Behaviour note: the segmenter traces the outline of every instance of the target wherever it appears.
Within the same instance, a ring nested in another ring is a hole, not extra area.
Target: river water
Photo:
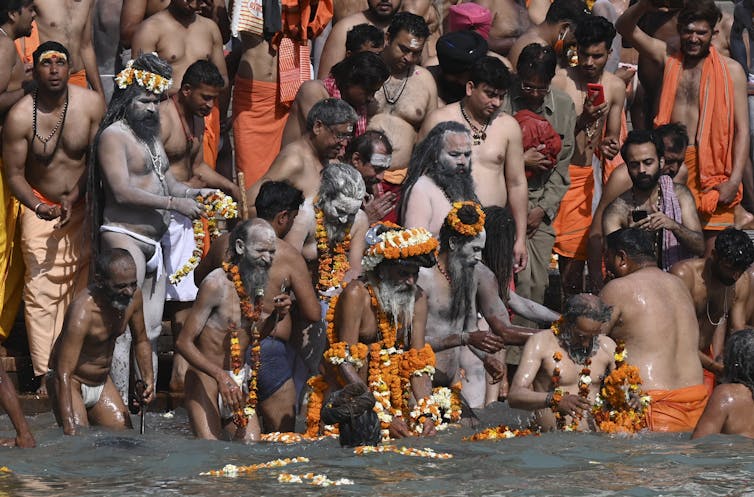
[[[754,496],[754,440],[721,435],[691,442],[687,434],[645,434],[631,438],[589,433],[549,433],[542,436],[483,442],[461,441],[475,431],[470,428],[454,428],[431,439],[414,438],[400,445],[452,453],[455,457],[447,460],[418,458],[391,453],[356,456],[351,449],[341,449],[336,439],[289,445],[267,443],[248,446],[225,442],[209,442],[192,439],[184,410],[179,409],[171,420],[157,413],[147,413],[147,434],[140,436],[138,430],[125,433],[91,429],[76,437],[64,437],[49,413],[29,418],[39,447],[31,450],[0,448],[0,466],[6,466],[13,472],[0,475],[0,497],[106,496],[110,497],[159,496],[347,496],[431,497],[452,496]],[[222,468],[225,464],[248,465],[296,455],[308,457],[311,462],[266,469],[236,478],[199,476],[200,472]],[[350,478],[355,485],[323,488],[300,484],[279,483],[276,476],[283,471],[298,474],[309,472],[327,475],[329,479]],[[479,412],[482,427],[502,423],[522,423],[522,414],[499,404]],[[0,437],[12,435],[9,420],[0,415]]]

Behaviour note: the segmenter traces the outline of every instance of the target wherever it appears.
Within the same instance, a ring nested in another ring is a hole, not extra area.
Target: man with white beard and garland
[[[424,338],[427,313],[427,297],[416,284],[420,268],[434,266],[437,242],[425,228],[404,229],[391,223],[374,225],[367,234],[368,247],[362,261],[363,277],[348,284],[340,296],[331,299],[327,330],[330,348],[324,353],[327,377],[317,376],[308,383],[314,388],[309,400],[307,435],[317,435],[320,429],[319,414],[327,390],[347,384],[365,384],[376,399],[375,410],[380,420],[383,438],[401,438],[417,434],[424,436],[433,435],[443,418],[441,397],[432,394],[431,377],[434,371],[434,353]]]

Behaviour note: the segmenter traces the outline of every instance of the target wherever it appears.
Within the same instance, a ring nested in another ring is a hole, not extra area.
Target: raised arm
[[[650,36],[638,27],[638,23],[642,16],[656,10],[652,5],[650,0],[639,0],[637,3],[625,10],[623,14],[618,18],[615,24],[616,29],[621,35],[623,40],[627,42],[643,56],[648,58],[652,63],[656,64],[660,71],[664,66],[667,55],[667,47],[665,42]],[[661,76],[658,72],[657,77]]]
[[[346,54],[346,47],[345,47],[347,32],[352,28],[352,24],[343,19],[333,25],[333,27],[326,41],[323,49],[317,76],[318,79],[323,79],[328,76],[332,67],[336,64],[344,59]]]

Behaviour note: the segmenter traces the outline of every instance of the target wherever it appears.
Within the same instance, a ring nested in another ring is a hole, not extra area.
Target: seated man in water
[[[596,296],[588,294],[576,294],[566,301],[561,323],[548,332],[538,333],[530,338],[524,347],[520,363],[512,382],[508,399],[510,406],[516,408],[534,410],[536,421],[543,430],[566,429],[570,427],[582,431],[588,427],[586,418],[599,390],[601,378],[615,368],[613,358],[616,346],[614,341],[603,334],[611,318],[612,309]]]
[[[712,434],[736,434],[754,439],[754,329],[749,328],[734,333],[727,341],[724,354],[724,383],[716,386],[693,433],[691,438],[698,438]]]
[[[136,264],[127,250],[114,248],[98,254],[95,271],[95,281],[76,296],[67,310],[62,331],[53,350],[46,382],[56,419],[66,435],[75,435],[78,427],[94,424],[117,429],[132,428],[129,413],[109,373],[111,369],[116,339],[124,333],[128,324],[131,330],[133,348],[145,387],[141,401],[148,403],[154,399],[154,378],[152,366],[152,348],[146,332],[141,291],[137,285]]]
[[[260,427],[257,412],[257,387],[261,358],[261,340],[270,335],[278,321],[287,316],[291,303],[290,297],[284,293],[273,297],[274,310],[267,314],[263,308],[265,290],[269,276],[269,269],[276,251],[276,234],[268,222],[259,218],[239,224],[230,235],[228,261],[220,268],[214,270],[202,281],[197,297],[176,344],[178,350],[190,365],[185,378],[185,404],[194,434],[203,439],[228,439],[230,434],[226,430],[232,420],[237,426],[232,438],[247,441],[259,441]]]

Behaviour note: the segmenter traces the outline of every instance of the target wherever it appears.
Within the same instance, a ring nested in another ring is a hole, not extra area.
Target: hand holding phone
[[[605,96],[604,89],[603,85],[595,83],[587,83],[587,96],[591,101],[591,105],[595,107],[601,105],[605,102]]]
[[[630,213],[632,214],[632,219],[634,223],[638,222],[648,217],[648,211],[644,210],[634,210]]]

